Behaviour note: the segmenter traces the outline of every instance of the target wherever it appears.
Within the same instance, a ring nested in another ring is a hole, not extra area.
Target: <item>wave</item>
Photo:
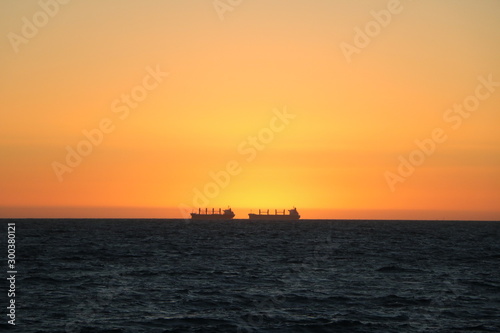
[[[415,268],[404,268],[400,266],[392,265],[388,266],[384,266],[376,270],[376,271],[386,273],[412,273],[423,272],[425,271]]]

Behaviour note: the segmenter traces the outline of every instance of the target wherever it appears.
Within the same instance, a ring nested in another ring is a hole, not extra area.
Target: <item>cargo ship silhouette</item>
[[[230,208],[223,210],[222,214],[220,207],[217,213],[217,211],[216,211],[212,208],[211,214],[209,210],[205,207],[205,212],[203,213],[201,208],[200,208],[197,213],[191,213],[191,219],[194,220],[232,220],[235,216],[234,212]]]
[[[250,213],[249,215],[249,219],[252,220],[278,221],[299,220],[300,216],[295,207],[292,209],[288,210],[289,214],[285,214],[285,210],[281,213],[276,210],[274,214],[269,214],[269,210],[268,209],[265,213],[260,211],[259,209],[259,214],[254,214]]]
[[[299,220],[300,216],[295,207],[289,210],[287,215],[284,210],[279,212],[275,210],[274,214],[269,214],[269,209],[266,211],[259,210],[258,214],[249,213],[249,220],[276,221],[280,221]],[[212,207],[211,211],[207,208],[203,209],[199,208],[197,213],[191,213],[191,219],[194,220],[206,220],[204,221],[219,220],[228,221],[233,219],[235,216],[234,212],[230,208],[223,210],[220,209],[216,210]]]

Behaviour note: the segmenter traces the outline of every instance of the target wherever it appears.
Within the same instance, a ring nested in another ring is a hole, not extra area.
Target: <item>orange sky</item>
[[[352,1],[258,0],[235,2],[221,1],[76,1],[0,1],[0,63],[0,217],[179,217],[196,206],[232,207],[241,219],[252,209],[297,208],[304,218],[500,219],[500,41],[500,1],[480,1]]]

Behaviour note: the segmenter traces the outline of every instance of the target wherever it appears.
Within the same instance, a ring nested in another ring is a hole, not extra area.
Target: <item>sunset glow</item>
[[[364,1],[243,1],[225,12],[211,1],[45,1],[5,1],[0,4],[1,53],[0,109],[0,217],[148,217],[177,218],[197,207],[233,207],[237,218],[246,218],[250,210],[298,208],[303,218],[390,219],[500,219],[500,26],[498,1]]]

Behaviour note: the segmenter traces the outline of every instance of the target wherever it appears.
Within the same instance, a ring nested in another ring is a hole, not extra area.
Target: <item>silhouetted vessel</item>
[[[191,213],[191,219],[194,220],[232,220],[235,216],[234,212],[230,208],[223,210],[222,214],[220,207],[217,213],[212,207],[212,212],[209,212],[207,208],[205,208],[205,212],[202,212],[201,208],[200,208],[198,213]]]
[[[285,214],[285,210],[281,213],[276,210],[274,214],[269,214],[269,209],[265,212],[261,212],[261,210],[259,210],[259,214],[254,214],[250,213],[249,215],[249,219],[252,220],[280,221],[297,220],[299,220],[300,216],[295,207],[292,209],[288,210],[289,214]]]

